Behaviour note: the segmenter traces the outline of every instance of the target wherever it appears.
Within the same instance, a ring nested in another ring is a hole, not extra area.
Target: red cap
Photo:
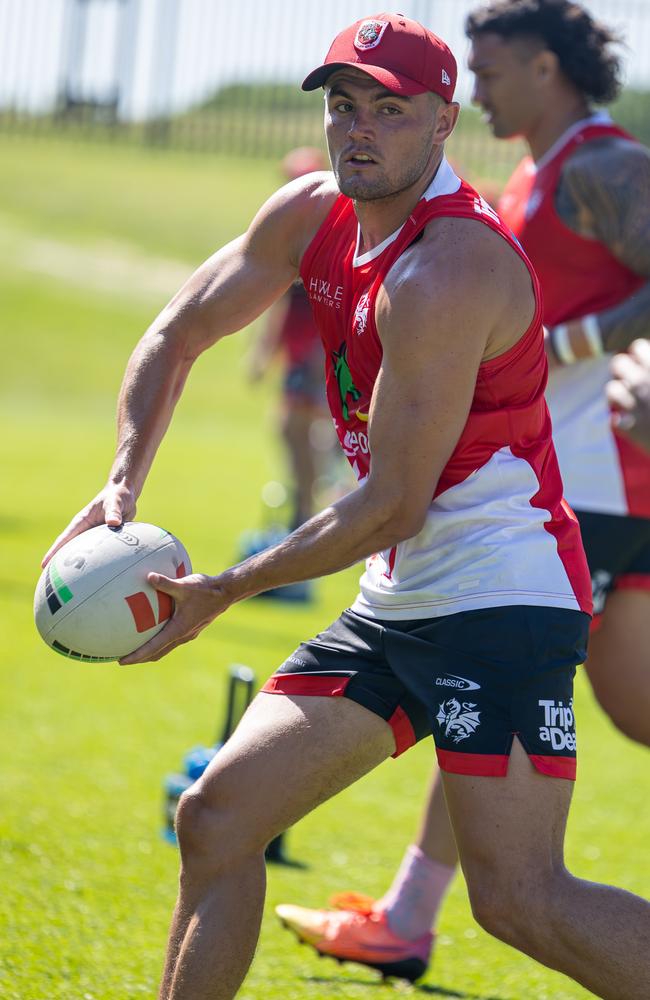
[[[304,91],[314,90],[325,83],[330,74],[341,68],[349,66],[367,73],[389,90],[407,97],[427,92],[435,92],[448,102],[452,100],[457,76],[456,60],[448,46],[438,37],[418,22],[399,14],[383,13],[356,22],[337,35],[328,52],[324,63],[308,75],[301,86]]]

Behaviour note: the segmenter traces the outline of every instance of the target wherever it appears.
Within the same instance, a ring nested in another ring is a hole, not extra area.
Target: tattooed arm
[[[605,351],[624,351],[635,338],[647,337],[650,330],[650,152],[640,145],[621,138],[613,137],[586,143],[566,162],[556,196],[556,209],[566,225],[581,236],[601,241],[619,261],[635,273],[648,279],[647,283],[622,303],[598,314],[597,320]],[[577,358],[589,355],[588,345],[582,344],[579,326],[571,331],[571,345]]]

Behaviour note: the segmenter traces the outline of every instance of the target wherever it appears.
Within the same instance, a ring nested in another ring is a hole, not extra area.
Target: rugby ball
[[[44,569],[36,587],[34,609],[36,626],[44,641],[59,654],[81,661],[112,661],[131,653],[161,631],[173,610],[173,601],[169,596],[151,587],[146,575],[153,571],[175,579],[191,573],[190,559],[183,545],[168,531],[145,522],[127,522],[117,529],[103,525],[92,528],[70,540],[57,552]]]

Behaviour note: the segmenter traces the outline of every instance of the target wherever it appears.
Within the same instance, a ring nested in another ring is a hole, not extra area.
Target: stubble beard
[[[383,200],[392,200],[418,182],[425,172],[430,163],[431,146],[423,148],[421,155],[416,161],[411,163],[393,177],[389,177],[383,172],[373,179],[360,176],[341,177],[339,170],[336,171],[336,179],[340,190],[343,194],[357,202],[373,202]]]

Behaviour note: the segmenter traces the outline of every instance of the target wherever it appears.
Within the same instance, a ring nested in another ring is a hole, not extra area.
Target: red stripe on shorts
[[[642,590],[646,591],[650,590],[650,574],[638,573],[634,574],[623,574],[615,578],[614,585],[614,589],[627,589]]]
[[[350,676],[325,676],[310,674],[292,673],[273,674],[261,688],[262,692],[290,695],[321,696],[342,696],[351,678]]]
[[[282,673],[271,676],[260,690],[263,692],[290,695],[319,696],[343,696],[351,678],[350,676],[339,677],[294,673]],[[387,721],[393,732],[396,748],[392,756],[397,757],[416,743],[416,737],[410,720],[406,712],[399,705]]]
[[[532,754],[528,756],[535,768],[541,773],[548,776],[575,781],[576,777],[577,761],[575,757],[569,757],[545,755],[536,755]]]
[[[409,717],[403,709],[398,706],[388,721],[393,731],[396,747],[395,752],[390,756],[397,757],[416,743],[416,737]]]
[[[504,777],[507,773],[509,757],[505,755],[498,755],[463,753],[436,748],[436,753],[440,769],[446,772],[451,773],[475,776],[498,777]]]
[[[590,633],[592,634],[598,631],[602,624],[602,613],[594,613],[591,620],[590,627]]]

